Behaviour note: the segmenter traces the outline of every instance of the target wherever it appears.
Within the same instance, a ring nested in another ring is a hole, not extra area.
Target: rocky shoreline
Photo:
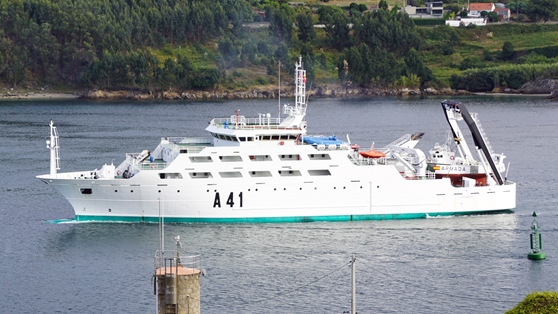
[[[278,98],[277,88],[269,88],[255,89],[247,91],[210,90],[202,91],[159,91],[148,93],[139,91],[121,90],[117,91],[95,90],[86,91],[81,98],[98,100],[107,99],[150,100],[198,100],[221,99],[255,99]],[[364,96],[368,97],[381,96],[420,96],[439,95],[444,96],[467,95],[480,94],[471,92],[464,90],[453,90],[450,88],[436,89],[432,88],[420,89],[379,89],[356,87],[343,88],[338,86],[333,87],[323,86],[319,86],[307,92],[307,96],[320,98],[327,97],[353,97]],[[543,79],[532,82],[528,82],[518,89],[495,89],[490,93],[479,93],[482,94],[536,95],[549,95],[549,98],[558,97],[558,80],[548,79]],[[281,97],[290,98],[294,97],[294,88],[283,88],[281,92]]]
[[[277,90],[263,89],[254,89],[247,91],[223,91],[219,90],[201,91],[185,91],[181,92],[171,91],[159,91],[148,93],[137,91],[131,91],[121,90],[117,91],[95,90],[91,90],[84,93],[80,98],[97,100],[108,99],[149,100],[198,100],[221,99],[258,99],[277,98],[278,94]],[[307,95],[311,97],[330,97],[334,98],[339,97],[372,96],[407,96],[430,95],[459,95],[472,94],[466,91],[454,91],[448,88],[439,91],[431,88],[425,90],[415,89],[382,90],[378,89],[355,88],[337,89],[332,89],[325,87],[319,87],[307,92]],[[281,92],[281,97],[290,98],[294,97],[294,89],[283,89]]]
[[[77,98],[93,100],[200,100],[223,99],[265,99],[278,97],[277,88],[267,87],[241,91],[213,90],[195,91],[191,90],[183,91],[156,91],[148,92],[137,90],[101,90],[97,89],[70,93],[62,93],[45,91],[37,92],[23,92],[12,89],[8,92],[0,93],[0,99],[66,99]],[[326,85],[317,87],[307,92],[307,96],[316,98],[359,97],[404,96],[430,96],[435,95],[446,96],[482,94],[533,95],[547,96],[549,98],[558,98],[558,80],[545,79],[526,83],[517,90],[508,88],[496,89],[488,93],[474,93],[464,90],[453,90],[449,88],[437,89],[432,88],[420,89],[379,89],[356,87],[343,88],[338,86],[330,87]],[[281,97],[290,98],[294,97],[294,88],[286,87],[281,89]]]

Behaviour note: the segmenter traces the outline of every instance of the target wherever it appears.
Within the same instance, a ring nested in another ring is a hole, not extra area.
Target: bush
[[[558,76],[558,63],[550,64],[534,64],[506,65],[497,67],[472,69],[464,71],[460,76],[452,76],[450,80],[452,88],[457,89],[464,89],[473,92],[491,91],[495,87],[506,85],[511,88],[518,88],[524,83],[541,78],[550,78]]]
[[[545,291],[543,292],[537,292],[531,293],[525,297],[525,299],[512,309],[506,312],[506,314],[519,314],[528,313],[547,314],[551,314],[558,313],[558,292],[550,291]]]
[[[436,18],[437,19],[413,19],[414,24],[417,26],[434,26],[445,25],[445,20]]]
[[[502,60],[507,61],[513,59],[515,55],[515,51],[512,43],[508,41],[505,41],[502,47],[501,56],[501,58]]]
[[[191,83],[193,88],[198,88],[202,89],[214,87],[218,83],[219,79],[219,70],[215,68],[204,68],[200,69],[197,69],[193,74]]]
[[[489,92],[493,90],[495,86],[494,81],[492,76],[489,72],[485,71],[475,71],[476,69],[469,73],[463,77],[460,78],[460,85],[464,86],[464,90],[465,89],[471,92]]]
[[[255,84],[262,85],[267,85],[268,83],[268,82],[264,77],[260,76],[258,76],[255,81],[257,83]]]
[[[465,70],[475,68],[480,68],[484,67],[484,63],[481,61],[479,57],[475,56],[471,57],[468,57],[463,60],[459,66],[460,71],[461,70]]]

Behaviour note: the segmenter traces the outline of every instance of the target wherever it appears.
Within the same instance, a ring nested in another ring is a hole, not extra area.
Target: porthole
[[[108,212],[111,212],[111,209],[109,207]]]

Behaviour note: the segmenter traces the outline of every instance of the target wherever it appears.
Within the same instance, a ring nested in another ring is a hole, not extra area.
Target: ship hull
[[[400,219],[410,219],[437,216],[505,212],[515,208],[516,184],[508,181],[503,185],[463,187],[452,186],[450,178],[417,180],[410,180],[403,177],[391,166],[376,165],[369,167],[350,167],[337,170],[344,176],[306,179],[277,178],[259,179],[248,178],[208,180],[202,183],[197,180],[185,180],[186,182],[169,182],[182,180],[159,180],[156,171],[144,171],[132,179],[95,180],[50,178],[46,175],[38,177],[63,195],[74,208],[76,221],[108,221],[157,222],[161,216],[168,222],[203,222],[226,223],[333,221]]]

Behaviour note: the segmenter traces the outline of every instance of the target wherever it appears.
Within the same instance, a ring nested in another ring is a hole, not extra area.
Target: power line
[[[352,263],[348,262],[328,273],[314,280],[294,288],[289,290],[283,291],[276,293],[270,297],[251,302],[246,302],[238,305],[247,305],[259,303],[267,301],[278,298],[278,297],[286,295],[311,285],[325,278],[330,276],[344,267]]]
[[[458,295],[439,291],[429,288],[425,287],[422,285],[417,284],[399,279],[396,278],[385,272],[379,270],[367,264],[361,259],[360,260],[361,263],[368,268],[389,278],[394,281],[398,282],[436,294],[452,297],[471,300],[482,301],[492,302],[505,303],[517,303],[517,300],[512,301],[508,300],[503,300],[483,298],[476,297],[472,296],[462,295]]]

